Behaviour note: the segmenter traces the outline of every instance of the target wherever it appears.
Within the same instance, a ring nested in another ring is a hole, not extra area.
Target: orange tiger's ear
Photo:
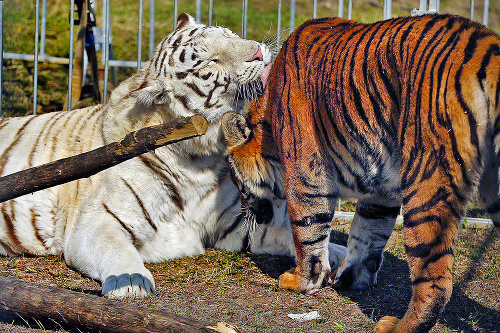
[[[221,126],[225,137],[228,143],[228,148],[236,147],[242,144],[247,140],[249,135],[251,131],[246,122],[246,119],[242,115],[232,111],[229,111],[224,114],[221,121]]]
[[[177,25],[176,30],[182,28],[186,26],[192,25],[196,25],[196,22],[194,18],[188,14],[186,13],[181,13],[178,17],[177,21]]]

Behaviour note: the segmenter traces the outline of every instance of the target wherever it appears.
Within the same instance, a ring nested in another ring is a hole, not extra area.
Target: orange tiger
[[[337,287],[365,288],[375,283],[386,242],[391,234],[401,205],[403,206],[405,246],[413,284],[413,297],[404,318],[382,317],[376,325],[375,332],[426,332],[432,328],[450,297],[452,290],[453,245],[460,219],[473,192],[478,188],[496,227],[500,227],[499,167],[500,140],[500,38],[490,30],[465,18],[447,15],[429,15],[420,17],[404,17],[368,24],[337,18],[311,20],[298,27],[284,44],[273,65],[264,95],[253,104],[246,119],[234,113],[227,113],[222,120],[233,171],[246,198],[252,193],[254,212],[262,200],[280,200],[277,194],[285,192],[298,261],[297,267],[283,274],[279,282],[281,287],[312,293],[330,283]],[[335,203],[339,197],[358,197],[358,202],[348,241],[348,250],[338,269],[331,274],[327,247]]]

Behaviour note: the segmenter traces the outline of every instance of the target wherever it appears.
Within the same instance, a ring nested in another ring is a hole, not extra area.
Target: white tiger
[[[227,110],[240,110],[245,97],[254,98],[261,90],[270,68],[271,52],[264,44],[240,38],[230,30],[220,27],[209,27],[195,23],[192,17],[184,13],[179,16],[177,28],[157,46],[148,64],[114,90],[107,104],[72,111],[17,118],[2,118],[0,122],[0,174],[4,175],[69,156],[78,154],[121,139],[129,132],[182,116],[203,115],[209,122],[207,133],[203,136],[157,149],[90,177],[17,198],[0,204],[0,253],[6,255],[26,253],[37,255],[63,255],[67,264],[83,274],[102,282],[102,295],[113,298],[154,294],[154,279],[143,262],[156,263],[167,259],[203,253],[206,246],[235,251],[295,255],[287,216],[274,216],[274,224],[258,226],[246,220],[237,189],[231,180],[225,144],[220,127],[220,119]]]

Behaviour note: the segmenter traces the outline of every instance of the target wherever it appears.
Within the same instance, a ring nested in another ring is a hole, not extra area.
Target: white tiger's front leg
[[[102,293],[105,297],[112,298],[143,297],[154,293],[154,280],[151,273],[145,268],[142,257],[134,246],[133,241],[119,222],[109,212],[99,211],[98,214],[81,215],[74,228],[67,237],[65,248],[65,259],[67,264],[82,273],[102,282]]]
[[[356,290],[364,289],[376,284],[378,272],[382,264],[384,248],[394,228],[397,216],[400,210],[400,206],[394,206],[394,200],[389,200],[372,202],[362,200],[357,203],[355,215],[350,229],[347,247],[347,253],[336,273],[334,272],[335,277],[332,285],[337,288],[350,288]]]

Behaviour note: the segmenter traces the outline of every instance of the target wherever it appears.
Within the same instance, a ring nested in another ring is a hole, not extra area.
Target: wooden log
[[[78,179],[88,177],[98,172],[144,153],[162,146],[204,134],[208,125],[206,119],[199,115],[188,118],[179,118],[164,124],[144,128],[126,135],[124,139],[119,142],[115,142],[88,152],[62,159],[2,177],[0,181],[0,202],[15,198],[20,196]]]
[[[61,288],[41,285],[0,276],[0,311],[17,314],[26,319],[31,318],[44,321],[52,320],[64,327],[78,327],[103,332],[135,333],[140,332],[169,332],[173,333],[182,332],[190,333],[209,332],[220,332],[216,327],[210,328],[207,323],[179,316],[165,311],[142,307],[118,301],[114,301],[100,297],[76,292]]]
[[[83,83],[85,76],[84,59],[85,43],[87,24],[87,12],[88,10],[87,5],[87,1],[83,1],[82,7],[82,12],[80,16],[80,21],[78,33],[76,42],[74,48],[73,67],[72,78],[72,89],[71,94],[72,98],[71,109],[75,109],[79,104]],[[65,100],[63,110],[69,110],[69,99],[67,94]],[[70,22],[70,24],[74,24],[74,22]],[[72,7],[71,10],[75,10]]]

